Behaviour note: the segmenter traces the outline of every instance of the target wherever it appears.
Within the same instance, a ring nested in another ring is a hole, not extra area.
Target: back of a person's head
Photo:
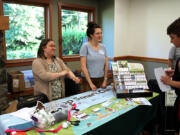
[[[96,28],[101,28],[99,25],[93,22],[89,22],[87,25],[87,32],[86,33],[89,38],[91,38],[91,36],[89,36],[94,34]]]
[[[167,33],[168,35],[173,34],[178,35],[176,36],[180,37],[180,18],[177,19],[169,25],[167,29]]]

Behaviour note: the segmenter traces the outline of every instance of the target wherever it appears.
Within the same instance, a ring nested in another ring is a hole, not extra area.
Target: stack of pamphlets
[[[143,65],[139,63],[128,63],[128,61],[119,61],[111,63],[112,65],[113,75],[115,90],[116,88],[117,97],[141,97],[152,96],[152,92],[147,91],[148,87]]]

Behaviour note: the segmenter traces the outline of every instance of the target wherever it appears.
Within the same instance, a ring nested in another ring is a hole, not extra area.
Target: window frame
[[[85,6],[73,4],[69,4],[61,2],[58,3],[59,11],[59,15],[58,13],[59,19],[59,53],[60,59],[61,57],[64,61],[68,62],[69,61],[79,61],[80,59],[80,58],[79,54],[75,55],[67,55],[63,56],[62,53],[63,50],[62,45],[62,29],[61,25],[62,27],[61,19],[62,21],[61,16],[61,10],[63,9],[68,10],[72,10],[86,12],[88,13],[88,22],[91,21],[95,22],[95,8]]]
[[[3,4],[4,2],[9,3],[22,4],[35,6],[39,6],[44,7],[45,11],[44,15],[45,19],[45,38],[52,38],[52,1],[50,0],[2,0],[0,4],[1,4],[0,6],[2,10],[2,14],[4,14],[3,8]],[[21,59],[11,60],[7,60],[6,53],[6,46],[5,35],[5,31],[4,33],[3,44],[3,48],[5,63],[7,64],[4,66],[9,67],[15,67],[24,66],[28,66],[32,65],[32,61],[36,58]]]

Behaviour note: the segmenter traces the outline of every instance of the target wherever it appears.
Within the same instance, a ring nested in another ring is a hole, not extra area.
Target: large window
[[[38,47],[41,40],[45,38],[45,30],[44,11],[44,7],[40,7],[25,5],[4,3],[3,6],[4,11],[4,15],[5,15],[9,16],[10,22],[10,29],[5,32],[6,48],[6,54],[7,60],[21,59],[34,58],[36,57]],[[28,14],[31,13],[31,15]]]
[[[22,63],[31,61],[34,60],[32,59],[37,57],[37,51],[40,43],[42,39],[46,37],[50,37],[50,32],[48,31],[50,24],[47,22],[50,22],[46,19],[49,18],[49,0],[40,1],[32,0],[28,0],[30,1],[22,0],[19,4],[19,1],[13,0],[9,1],[4,0],[3,3],[3,11],[5,16],[9,16],[9,20],[10,28],[9,30],[5,31],[5,45],[4,43],[5,56],[7,65],[11,63]]]
[[[59,16],[60,20],[59,25],[60,25],[59,30],[60,34],[60,56],[65,60],[70,59],[71,61],[74,57],[76,60],[78,56],[79,58],[79,51],[83,43],[87,41],[88,40],[86,34],[87,25],[89,21],[94,21],[94,9],[92,8],[79,6],[77,5],[71,5],[67,4],[59,3]]]

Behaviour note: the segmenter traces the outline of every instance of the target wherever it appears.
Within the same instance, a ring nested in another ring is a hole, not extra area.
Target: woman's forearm
[[[86,57],[85,56],[80,58],[81,65],[81,69],[84,74],[84,75],[86,79],[90,86],[92,83],[92,82],[90,78],[88,70],[86,66]]]
[[[107,59],[106,57],[105,62],[104,75],[104,80],[106,80],[107,82],[108,76],[108,57]]]
[[[67,75],[69,71],[67,70],[63,70],[63,71],[56,73],[51,73],[50,80],[53,80],[57,78],[66,76]]]
[[[172,59],[169,59],[168,62],[168,66],[173,69],[172,63]]]
[[[74,79],[76,77],[73,72],[69,70],[68,75],[69,78]]]
[[[169,85],[176,88],[180,88],[180,81],[176,81],[172,80],[170,82],[169,80]]]
[[[88,71],[86,67],[81,67],[82,71],[83,72],[86,79],[89,84],[92,84],[92,82],[89,75]]]

